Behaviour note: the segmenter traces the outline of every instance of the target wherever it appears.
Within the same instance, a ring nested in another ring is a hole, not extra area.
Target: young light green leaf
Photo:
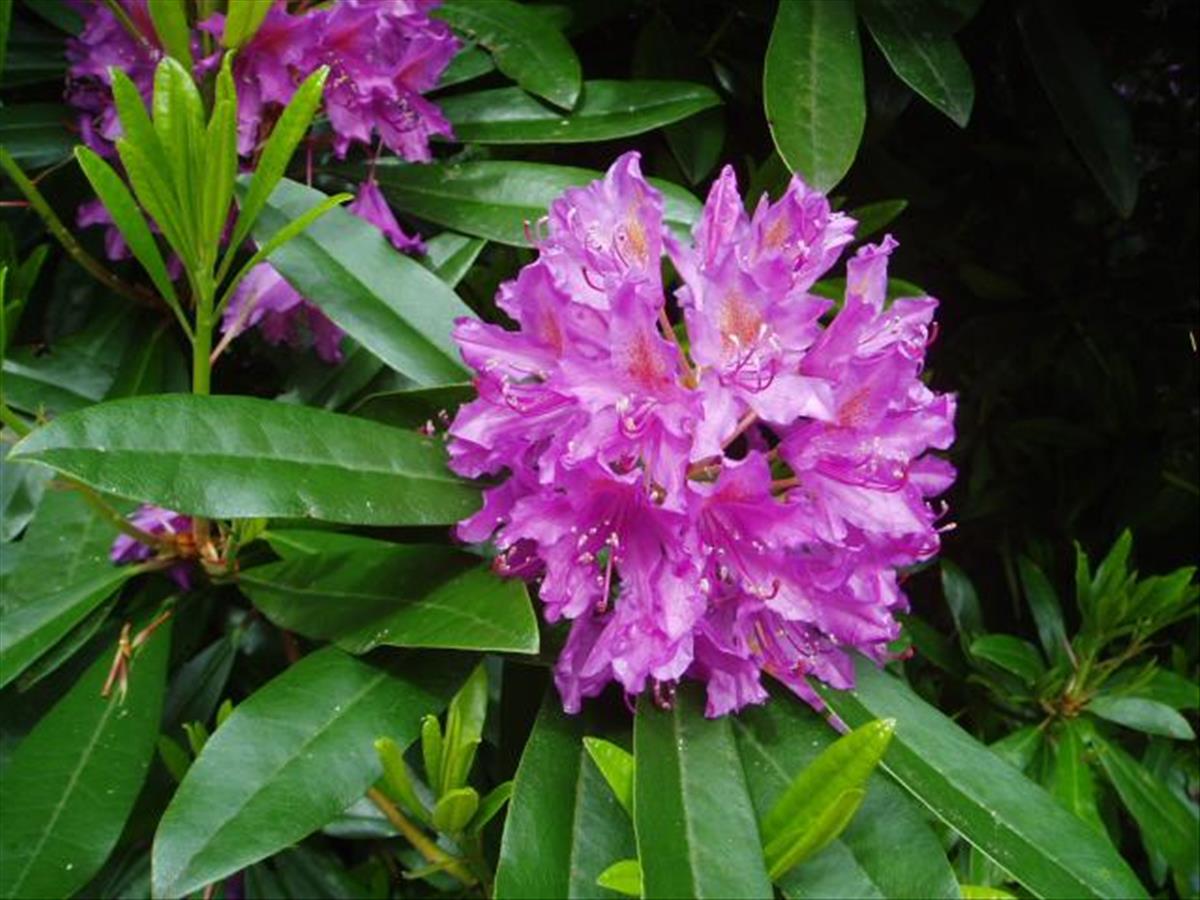
[[[403,750],[390,738],[379,738],[373,743],[383,769],[385,783],[393,799],[399,802],[408,813],[416,816],[426,823],[430,823],[430,814],[419,798],[413,784],[413,776],[403,756]]]
[[[621,747],[609,741],[595,737],[585,737],[583,741],[587,752],[605,779],[621,806],[632,818],[633,812],[634,774],[634,756]]]
[[[825,192],[837,185],[852,165],[865,127],[866,109],[862,63],[854,4],[848,0],[824,0],[818,3],[780,2],[766,53],[763,91],[767,121],[777,150],[792,172],[802,175],[810,185]]]
[[[961,128],[965,128],[970,117],[974,98],[974,86],[971,72],[954,39],[938,30],[935,13],[927,4],[910,0],[868,0],[862,8],[869,30],[896,75]]]
[[[1036,647],[1028,642],[1010,635],[996,634],[988,634],[978,638],[970,644],[970,654],[976,658],[985,660],[1017,676],[1028,686],[1034,685],[1044,672],[1045,668],[1041,656]]]
[[[112,663],[112,652],[103,652],[19,745],[0,782],[0,802],[5,826],[0,831],[0,897],[69,897],[76,893],[101,867],[116,844],[139,793],[154,753],[171,640],[169,623],[156,632],[131,661],[126,697],[99,697]]]
[[[479,794],[471,787],[460,787],[446,792],[438,799],[432,814],[432,824],[440,832],[453,835],[461,833],[471,821],[479,807]]]
[[[421,746],[426,782],[431,785],[436,785],[441,782],[444,753],[443,752],[444,744],[439,720],[433,715],[426,715],[423,719],[421,725]]]
[[[1023,591],[1037,627],[1039,639],[1047,658],[1053,661],[1066,657],[1067,640],[1061,607],[1054,589],[1038,566],[1022,555],[1018,560],[1018,568]]]
[[[200,258],[201,199],[204,141],[204,118],[203,101],[190,74],[177,60],[169,56],[160,61],[154,73],[153,125],[166,157],[167,169],[181,213],[180,229],[184,245],[175,248],[187,264],[191,261],[193,269]]]
[[[681,682],[671,710],[658,710],[645,694],[639,700],[634,733],[635,779],[634,820],[645,897],[753,897],[772,898],[773,892],[764,864],[758,828],[728,717],[705,719],[703,695],[693,682]]]
[[[435,12],[436,16],[445,20],[489,50],[499,70],[514,80],[524,89],[566,110],[574,108],[581,90],[581,67],[574,51],[560,32],[546,21],[538,10],[509,0],[491,0],[483,4],[469,0],[446,0]]]
[[[721,103],[716,93],[704,85],[667,81],[597,81],[586,81],[577,107],[568,116],[550,109],[518,88],[503,88],[458,95],[441,100],[440,107],[453,126],[456,140],[466,143],[497,144],[566,143],[612,140],[643,133],[684,119]]]
[[[1097,808],[1095,777],[1086,758],[1087,750],[1077,721],[1067,719],[1057,731],[1057,740],[1054,744],[1048,789],[1062,805],[1096,830],[1101,835],[1108,836]]]
[[[459,520],[477,507],[477,491],[446,471],[442,446],[423,437],[357,418],[249,397],[166,395],[109,401],[59,418],[34,431],[10,452],[9,460],[24,459],[62,471],[99,490],[198,515],[220,518],[301,516],[358,524],[443,524]],[[158,425],[150,432],[140,425],[148,420]],[[180,480],[178,473],[186,469],[190,478]]]
[[[329,68],[322,66],[309,75],[299,87],[276,123],[259,158],[258,164],[242,201],[229,246],[218,273],[218,283],[226,275],[238,249],[249,234],[272,193],[283,176],[296,148],[307,131],[320,103]]]
[[[1047,793],[1012,768],[894,678],[879,671],[873,663],[861,658],[856,666],[855,691],[823,691],[823,696],[836,713],[851,726],[882,716],[895,717],[898,728],[884,763],[889,772],[933,811],[1036,895],[1108,898],[1146,896],[1144,888],[1106,839],[1057,804]]]
[[[446,730],[443,745],[443,761],[438,785],[440,795],[445,795],[465,784],[479,744],[482,738],[483,726],[487,711],[488,686],[486,669],[481,662],[475,669],[450,702],[446,722]]]
[[[256,34],[275,0],[240,0],[229,4],[221,39],[222,45],[229,49],[236,49],[248,43]]]
[[[118,154],[138,202],[159,227],[167,242],[186,264],[196,264],[196,258],[187,240],[187,233],[182,209],[176,199],[174,189],[167,179],[168,169],[155,170],[149,156],[127,139],[121,138],[116,143]]]
[[[426,657],[401,670],[395,663],[370,665],[329,646],[305,657],[241,703],[214,734],[188,772],[160,822],[153,846],[153,895],[159,897],[181,897],[295,843],[340,814],[381,776],[382,768],[372,743],[381,730],[405,746],[416,736],[421,715],[438,711],[464,675],[462,659]]]
[[[156,34],[167,53],[190,71],[195,67],[190,47],[191,35],[188,19],[186,0],[149,0],[147,6]]]
[[[232,54],[226,53],[216,80],[216,91],[212,114],[205,137],[204,161],[206,174],[202,191],[202,215],[201,236],[206,268],[211,269],[226,225],[233,194],[238,165],[237,144],[237,98],[231,70]]]
[[[489,792],[481,801],[477,812],[468,825],[466,830],[473,834],[479,833],[496,814],[501,810],[511,797],[514,783],[510,780],[502,783]]]
[[[625,859],[614,863],[603,871],[597,878],[597,885],[630,897],[642,897],[642,875],[640,863],[637,859]]]
[[[1147,733],[1183,740],[1194,740],[1196,735],[1187,719],[1169,705],[1150,699],[1132,696],[1112,696],[1101,694],[1091,699],[1086,707],[1087,711],[1101,718]]]

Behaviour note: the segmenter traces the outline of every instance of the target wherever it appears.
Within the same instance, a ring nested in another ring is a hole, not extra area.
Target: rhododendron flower
[[[128,517],[129,522],[136,528],[154,537],[172,537],[178,535],[191,535],[192,525],[191,517],[145,503]],[[110,559],[116,564],[126,564],[146,561],[156,555],[158,549],[122,532],[115,540],[110,551]],[[170,568],[169,574],[184,591],[190,589],[191,579],[191,563],[182,562]]]
[[[323,314],[317,306],[306,300],[267,262],[255,266],[239,285],[222,317],[222,332],[238,334],[256,325],[267,343],[303,346],[309,337],[319,357],[329,363],[339,362],[342,357],[340,346],[344,332]]]
[[[665,704],[676,681],[687,676],[707,683],[707,715],[716,716],[765,700],[764,671],[818,706],[808,676],[841,689],[853,684],[852,649],[883,662],[900,629],[893,615],[907,607],[896,569],[931,558],[939,550],[938,512],[929,503],[953,482],[953,468],[927,451],[946,449],[953,440],[954,397],[930,390],[920,378],[936,300],[920,296],[887,303],[887,263],[896,241],[863,247],[847,262],[847,284],[841,308],[809,291],[852,242],[855,223],[797,178],[775,204],[765,198],[747,216],[730,167],[718,177],[688,244],[665,229],[661,195],[640,175],[638,155],[620,157],[601,181],[565,192],[549,209],[537,259],[501,288],[496,301],[517,329],[465,319],[454,330],[463,358],[475,371],[479,398],[461,409],[450,429],[450,465],[463,476],[500,478],[485,491],[484,509],[458,526],[460,539],[496,543],[498,572],[538,580],[546,619],[572,623],[554,675],[568,712],[615,681],[630,695],[649,690]],[[683,281],[669,301],[660,275],[665,252]]]

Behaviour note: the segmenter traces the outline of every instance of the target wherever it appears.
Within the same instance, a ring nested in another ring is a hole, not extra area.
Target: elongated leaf
[[[615,860],[634,855],[634,836],[629,820],[582,746],[583,725],[579,718],[563,714],[557,693],[549,691],[521,757],[503,835],[494,893],[498,900],[509,898],[584,898],[621,896],[596,887],[596,878]]]
[[[862,808],[844,832],[825,849],[785,876],[780,885],[786,897],[902,897],[957,898],[956,880],[936,835],[926,822],[922,812],[907,795],[878,772],[870,778]],[[820,716],[787,694],[776,694],[768,704],[745,709],[732,721],[740,758],[757,815],[762,819],[777,804],[798,772],[804,770],[838,736]]]
[[[241,0],[241,2],[230,4],[223,29],[221,41],[226,48],[235,49],[249,42],[258,30],[273,4],[274,0]]]
[[[352,417],[246,397],[180,395],[132,398],[108,402],[60,418],[34,431],[12,450],[9,460],[26,459],[66,473],[104,492],[149,502],[190,514],[224,518],[299,516],[362,524],[445,524],[462,518],[477,506],[476,491],[445,471],[441,446],[420,436]],[[145,422],[155,422],[156,428],[147,431]]]
[[[168,168],[166,174],[172,185],[181,210],[180,231],[183,241],[174,248],[189,266],[197,268],[193,260],[200,260],[200,194],[204,129],[203,101],[189,71],[175,57],[162,57],[155,70],[152,109],[153,126],[165,154]]]
[[[1028,642],[1009,635],[989,634],[978,638],[970,644],[970,653],[1016,675],[1028,686],[1032,686],[1044,672],[1044,664],[1037,649]]]
[[[0,543],[8,543],[21,534],[34,516],[41,502],[50,473],[36,467],[7,463],[8,446],[0,446]],[[4,567],[0,565],[0,571],[5,571]],[[14,561],[17,554],[13,551]]]
[[[466,372],[450,334],[456,318],[474,314],[443,281],[392,247],[378,229],[345,210],[333,209],[271,255],[270,261],[288,281],[359,342],[397,370],[421,384],[435,385],[462,381]],[[255,232],[256,240],[264,244],[290,221],[327,198],[322,193],[286,179],[280,183],[264,210]]]
[[[609,741],[594,737],[584,737],[585,749],[602,774],[623,809],[632,817],[633,808],[634,760],[632,755],[623,748]]]
[[[1115,93],[1098,55],[1072,17],[1065,3],[1050,1],[1023,4],[1017,18],[1025,46],[1039,81],[1049,97],[1068,137],[1117,211],[1125,218],[1132,213],[1137,199],[1139,174],[1134,152],[1132,129],[1128,110]]]
[[[634,821],[645,897],[773,897],[773,893],[764,864],[757,824],[728,718],[704,719],[702,694],[692,682],[680,685],[671,711],[656,709],[644,695],[639,701],[634,734],[635,776]]]
[[[526,225],[545,216],[550,203],[569,187],[583,185],[602,177],[602,173],[579,168],[522,162],[481,161],[464,163],[405,166],[381,163],[376,169],[379,181],[385,192],[398,206],[420,217],[458,231],[512,246],[530,246]],[[673,184],[650,178],[651,183],[663,192],[667,223],[686,232],[699,215],[701,205],[689,192]]]
[[[442,88],[472,80],[495,70],[495,65],[491,55],[474,45],[469,45],[459,51],[443,71],[438,83],[437,87]]]
[[[884,763],[892,775],[934,812],[1036,895],[1048,897],[1146,897],[1145,889],[1106,840],[1057,804],[1049,794],[1017,772],[895,679],[877,670],[873,663],[860,659],[856,668],[858,686],[853,692],[828,691],[823,694],[836,713],[852,726],[879,717],[895,717],[898,727]]]
[[[597,878],[597,885],[633,897],[642,897],[642,876],[640,863],[636,858],[618,861],[603,871]]]
[[[861,206],[849,211],[849,216],[859,222],[855,231],[855,240],[861,240],[875,233],[888,225],[907,208],[908,202],[902,199],[881,201]]]
[[[1061,608],[1055,591],[1043,573],[1031,560],[1023,556],[1018,559],[1018,567],[1023,590],[1038,630],[1039,640],[1048,659],[1055,660],[1065,657],[1067,644],[1066,632]]]
[[[207,169],[201,192],[202,227],[201,234],[209,270],[215,260],[221,237],[228,223],[229,210],[232,203],[238,163],[237,142],[237,96],[232,74],[232,54],[226,54],[218,74],[212,115],[204,139],[204,162]]]
[[[76,148],[75,155],[88,180],[113,220],[133,255],[147,272],[160,294],[174,308],[178,308],[178,299],[165,263],[149,227],[124,183],[108,163],[91,150],[81,145]]]
[[[1150,734],[1155,734],[1183,740],[1195,740],[1195,733],[1186,719],[1174,709],[1164,703],[1144,698],[1099,695],[1093,698],[1086,707],[1089,712],[1101,718]]]
[[[825,192],[839,183],[853,162],[864,129],[866,110],[861,56],[854,4],[848,0],[824,0],[818,3],[780,3],[767,51],[764,75],[764,100],[767,119],[776,148],[790,170],[802,175],[809,184]]]
[[[341,553],[333,557],[310,555],[246,570],[238,582],[259,609],[280,626],[312,638],[338,641],[343,650],[361,654],[379,645],[533,652],[539,647],[536,621],[523,583],[517,580],[501,581],[484,566],[462,571],[469,558],[447,546],[385,545],[377,549]]]
[[[156,897],[179,897],[289,846],[336,817],[380,777],[382,769],[372,745],[381,732],[405,746],[416,737],[420,717],[441,708],[466,670],[463,659],[425,657],[403,668],[370,664],[329,647],[301,660],[235,708],[228,720],[215,732],[187,773],[158,827],[153,848],[153,884]]]
[[[720,103],[718,96],[706,86],[684,82],[660,81],[597,81],[585,82],[579,103],[568,116],[549,108],[518,88],[504,88],[454,96],[440,102],[441,109],[454,127],[455,138],[460,141],[489,144],[566,143],[611,140],[638,134],[679,121]]]
[[[870,0],[862,7],[868,27],[895,74],[926,100],[946,115],[961,128],[965,128],[970,117],[974,98],[974,86],[971,72],[953,38],[939,31],[936,12],[926,4],[912,0]]]
[[[0,685],[7,684],[113,594],[121,584],[137,571],[135,567],[114,567],[107,555],[116,532],[110,525],[96,516],[77,493],[52,493],[43,499],[40,509],[21,542],[21,553],[14,568],[0,579]]]
[[[162,705],[170,643],[170,624],[159,628],[132,661],[125,701],[114,695],[105,700],[99,696],[112,662],[112,653],[103,653],[20,744],[0,783],[0,897],[70,897],[99,870],[117,842],[144,781],[154,751]]]
[[[1092,740],[1103,771],[1116,790],[1123,804],[1136,821],[1147,851],[1162,853],[1178,876],[1193,892],[1200,886],[1200,860],[1195,851],[1200,844],[1200,819],[1160,780],[1118,746],[1093,735]]]
[[[524,89],[568,110],[573,108],[580,94],[582,82],[579,61],[570,45],[559,31],[549,24],[539,11],[508,0],[491,0],[483,4],[470,0],[446,0],[434,13],[488,49],[500,71],[514,80]]]
[[[1078,725],[1074,720],[1066,720],[1057,733],[1057,741],[1054,747],[1049,786],[1051,792],[1062,805],[1096,830],[1101,835],[1107,836],[1097,808],[1095,778],[1085,758],[1086,750]]]
[[[149,0],[147,8],[159,41],[169,54],[189,70],[195,67],[191,52],[191,34],[187,19],[186,0]]]
[[[426,253],[421,262],[451,288],[455,287],[470,269],[487,243],[485,240],[451,232],[445,232],[425,241]]]
[[[459,406],[473,398],[475,394],[474,386],[467,383],[441,387],[396,391],[369,395],[352,410],[353,414],[399,428],[420,428],[431,422],[436,427],[448,426]]]
[[[6,104],[0,110],[0,145],[4,146],[16,161],[26,168],[35,169],[50,165],[68,157],[72,151],[73,141],[63,124],[70,119],[70,114],[65,107],[57,104],[36,103]]]
[[[943,591],[953,619],[961,640],[967,645],[984,629],[981,608],[975,588],[966,575],[958,566],[948,560],[942,560],[940,565]]]

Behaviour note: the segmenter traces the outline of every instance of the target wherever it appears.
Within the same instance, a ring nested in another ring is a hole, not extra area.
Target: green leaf
[[[1045,671],[1043,662],[1039,652],[1031,643],[1009,635],[999,634],[988,634],[978,638],[970,644],[970,653],[976,658],[985,660],[1017,676],[1028,686],[1033,686]]]
[[[42,499],[46,484],[50,477],[50,473],[40,468],[7,462],[8,446],[0,446],[0,543],[7,543],[19,536],[35,515]]]
[[[862,8],[868,27],[892,69],[900,79],[959,126],[965,128],[970,118],[974,97],[974,86],[971,72],[953,37],[938,32],[935,12],[925,3],[914,0],[869,0]]]
[[[1131,690],[1131,695],[1143,697],[1165,704],[1174,709],[1200,709],[1200,684],[1173,671],[1155,667],[1148,681],[1139,684]],[[1116,690],[1117,686],[1115,678],[1109,682],[1110,689]]]
[[[229,4],[221,39],[222,45],[229,49],[236,49],[246,44],[254,37],[273,4],[274,0],[240,0],[240,2]]]
[[[1077,721],[1066,719],[1056,733],[1057,740],[1053,747],[1053,755],[1048,786],[1049,790],[1062,805],[1107,838],[1107,834],[1097,808],[1095,777],[1085,757],[1086,750]]]
[[[467,273],[487,243],[485,240],[451,232],[444,232],[425,241],[426,253],[421,262],[451,288],[455,287]]]
[[[537,10],[506,0],[491,0],[484,4],[468,0],[446,0],[435,12],[436,16],[445,20],[490,51],[498,69],[526,90],[568,110],[574,107],[581,91],[582,81],[580,64],[573,49],[560,32],[547,22]]]
[[[579,717],[563,714],[558,696],[552,689],[547,695],[523,752],[504,829],[495,884],[496,900],[511,898],[584,898],[620,896],[596,888],[596,878],[613,860],[634,856],[634,838],[630,822],[582,745],[583,724]]]
[[[588,754],[602,774],[623,809],[632,817],[633,813],[634,775],[634,758],[627,750],[611,742],[598,737],[584,737],[583,742]]]
[[[75,155],[89,182],[110,215],[133,255],[147,272],[163,299],[167,301],[186,325],[172,281],[167,271],[166,265],[151,231],[125,184],[108,163],[90,149],[81,145],[76,148]]]
[[[486,795],[480,803],[478,810],[467,827],[467,831],[471,833],[479,833],[511,798],[513,787],[513,781],[507,781],[500,784]]]
[[[171,56],[190,71],[195,67],[191,52],[191,33],[188,22],[186,0],[148,0],[147,7],[154,29],[161,44]]]
[[[185,895],[293,844],[336,817],[378,779],[383,771],[372,745],[381,731],[405,746],[415,738],[421,716],[440,709],[463,674],[462,658],[406,658],[410,664],[371,665],[330,647],[307,656],[244,701],[212,736],[180,785],[159,825],[153,848],[153,896],[166,898]]]
[[[57,419],[31,433],[10,451],[10,460],[25,459],[62,471],[101,491],[151,503],[190,514],[218,518],[293,516],[361,524],[446,524],[463,518],[477,508],[476,490],[445,471],[442,446],[420,436],[352,417],[248,397],[175,395],[124,399],[107,402]],[[157,426],[150,431],[143,426],[148,420]],[[177,477],[185,469],[189,478]]]
[[[476,749],[481,740],[487,710],[488,688],[486,669],[481,662],[474,670],[452,699],[448,708],[443,746],[443,758],[438,786],[440,794],[446,794],[464,785],[474,759]]]
[[[0,833],[0,897],[70,897],[99,870],[115,846],[140,791],[154,753],[170,646],[170,625],[160,628],[133,658],[124,702],[116,692],[106,700],[99,697],[113,659],[111,652],[102,653],[17,748],[0,781],[0,806],[4,821]]]
[[[639,700],[634,732],[635,780],[634,821],[645,897],[774,897],[763,861],[759,832],[728,717],[704,719],[702,692],[693,682],[680,684],[671,711],[658,710],[644,694]]]
[[[525,162],[480,161],[452,164],[396,165],[384,160],[376,168],[377,177],[386,194],[401,208],[415,215],[446,227],[504,244],[521,247],[531,246],[526,226],[545,216],[550,204],[568,188],[583,185],[603,177],[603,173],[580,168]],[[689,192],[673,184],[650,178],[650,183],[663,192],[667,224],[686,232],[699,216],[701,205]],[[347,174],[354,175],[356,170],[348,169]]]
[[[178,668],[171,681],[163,711],[163,731],[174,729],[186,723],[211,721],[223,694],[236,658],[237,637],[235,632],[218,639]]]
[[[1066,632],[1061,608],[1055,590],[1037,565],[1022,555],[1017,561],[1023,591],[1037,627],[1039,639],[1047,658],[1053,661],[1065,658],[1067,646]]]
[[[437,830],[447,834],[457,834],[463,831],[474,816],[479,807],[479,795],[472,787],[462,787],[448,791],[440,797],[432,813],[432,823]]]
[[[626,859],[614,863],[603,871],[597,878],[597,885],[622,894],[633,897],[642,897],[642,875],[640,863],[637,859]]]
[[[848,215],[859,223],[855,231],[855,240],[861,240],[879,231],[888,225],[907,208],[908,201],[903,199],[894,199],[867,204],[856,208],[849,211]]]
[[[0,142],[18,163],[27,168],[34,169],[51,165],[67,158],[72,150],[73,142],[64,125],[72,116],[67,109],[59,104],[41,103],[26,103],[16,104],[6,103],[0,110]]]
[[[418,263],[395,250],[378,229],[345,210],[332,209],[300,235],[273,252],[269,261],[300,293],[317,304],[338,325],[392,367],[421,384],[436,385],[463,381],[466,372],[451,334],[455,318],[474,315],[452,289]],[[285,179],[272,195],[255,230],[255,239],[263,244],[290,221],[327,198],[321,192]]]
[[[109,524],[96,516],[77,493],[53,493],[46,497],[21,542],[21,553],[13,570],[0,577],[0,687],[10,682],[112,595],[121,584],[137,572],[137,567],[113,565],[107,556],[116,532]]]
[[[1146,896],[1144,888],[1106,840],[1056,803],[1050,795],[1009,766],[897,680],[879,671],[872,662],[860,658],[856,667],[857,688],[853,691],[824,691],[823,696],[838,715],[852,726],[880,717],[896,718],[896,734],[883,764],[894,777],[941,818],[1037,896],[1126,898]]]
[[[1086,707],[1087,711],[1099,717],[1146,733],[1184,740],[1195,740],[1195,733],[1186,719],[1174,709],[1166,704],[1150,699],[1128,696],[1108,696],[1101,694],[1091,699]]]
[[[469,383],[430,388],[392,391],[369,395],[351,410],[352,414],[399,428],[419,429],[428,424],[438,427],[448,426],[459,406],[475,397],[475,387]]]
[[[1136,821],[1148,853],[1159,851],[1168,861],[1178,877],[1194,892],[1200,884],[1200,860],[1195,851],[1200,844],[1200,819],[1160,780],[1156,778],[1137,761],[1118,746],[1093,735],[1093,746],[1106,776],[1116,790],[1122,803]]]
[[[448,97],[440,102],[441,110],[452,124],[456,140],[467,143],[496,144],[565,143],[612,140],[639,134],[673,123],[720,104],[718,96],[706,86],[684,82],[662,81],[597,81],[585,81],[579,103],[568,116],[548,107],[517,88],[502,88]]]
[[[186,363],[179,349],[178,340],[169,321],[162,319],[152,326],[143,322],[125,348],[111,384],[104,396],[105,400],[156,393],[186,392],[188,388],[188,373]]]
[[[306,134],[319,105],[329,70],[327,66],[322,66],[309,75],[296,91],[288,105],[276,123],[262,152],[248,187],[241,199],[240,209],[229,246],[219,271],[219,282],[228,270],[237,251],[251,230],[283,176],[299,142]],[[305,209],[314,205],[310,202]]]
[[[152,108],[153,126],[166,157],[167,168],[164,174],[173,185],[181,213],[179,232],[180,242],[173,246],[189,269],[196,270],[201,259],[199,197],[202,180],[204,133],[203,101],[189,71],[174,58],[167,56],[160,61],[155,69]]]
[[[437,85],[439,89],[473,80],[495,70],[495,65],[491,55],[474,45],[468,45],[459,51],[443,71]]]
[[[201,193],[201,237],[207,269],[211,269],[224,231],[228,223],[238,166],[237,139],[237,97],[231,69],[233,54],[225,53],[216,81],[216,93],[212,113],[204,139],[204,155],[205,173]]]
[[[443,740],[439,721],[435,715],[430,714],[423,717],[421,725],[421,746],[423,763],[425,767],[426,780],[430,784],[440,783],[443,757]]]
[[[860,806],[865,796],[867,782],[877,766],[892,737],[894,721],[881,720],[861,726],[833,743],[812,762],[798,773],[760,823],[768,873],[775,882],[801,862],[818,852],[839,836]]]
[[[373,743],[384,772],[385,783],[389,793],[410,814],[415,815],[427,824],[431,821],[429,812],[416,793],[413,775],[404,759],[402,748],[390,738],[379,738]]]
[[[383,545],[378,548],[338,553],[332,556],[307,555],[245,570],[239,577],[240,588],[273,623],[311,638],[336,641],[343,649],[359,655],[381,645],[535,653],[538,647],[537,625],[524,584],[518,580],[501,580],[484,565],[462,570],[472,559],[449,547],[436,545]]]
[[[974,586],[964,572],[955,564],[943,558],[940,565],[943,592],[961,640],[967,644],[984,631],[983,619],[980,604]]]
[[[824,0],[818,3],[780,2],[767,50],[764,74],[764,100],[767,119],[776,148],[788,167],[818,190],[828,191],[840,182],[853,163],[865,126],[866,108],[861,55],[854,5],[850,0]]]
[[[1010,765],[1023,772],[1027,770],[1043,744],[1043,731],[1035,726],[1026,726],[989,745],[990,750]]]
[[[1111,78],[1104,72],[1101,59],[1073,18],[1067,5],[1059,0],[1022,4],[1017,19],[1026,49],[1038,79],[1053,105],[1066,134],[1120,215],[1128,218],[1136,205],[1139,176],[1128,109],[1111,87]]]
[[[787,897],[905,897],[958,898],[955,878],[936,835],[926,823],[924,814],[907,794],[877,772],[869,781],[861,811],[835,841],[782,879],[780,887]],[[822,751],[833,744],[838,734],[815,712],[786,693],[777,692],[769,703],[745,709],[732,720],[742,765],[757,815],[764,818],[788,788],[795,773],[813,762]]]

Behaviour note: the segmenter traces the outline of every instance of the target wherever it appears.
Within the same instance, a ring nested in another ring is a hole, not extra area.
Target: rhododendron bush
[[[1071,5],[922,0],[550,3],[533,0],[25,0],[0,4],[0,421],[0,897],[1132,897],[1200,894],[1196,767],[1195,396],[1195,275],[1177,269],[1196,241],[1178,187],[1195,184],[1196,51],[1181,40],[1196,13],[1172,8],[1150,51],[1101,51]],[[1133,153],[1143,118],[1158,144]],[[1134,293],[1157,312],[1127,312]]]

